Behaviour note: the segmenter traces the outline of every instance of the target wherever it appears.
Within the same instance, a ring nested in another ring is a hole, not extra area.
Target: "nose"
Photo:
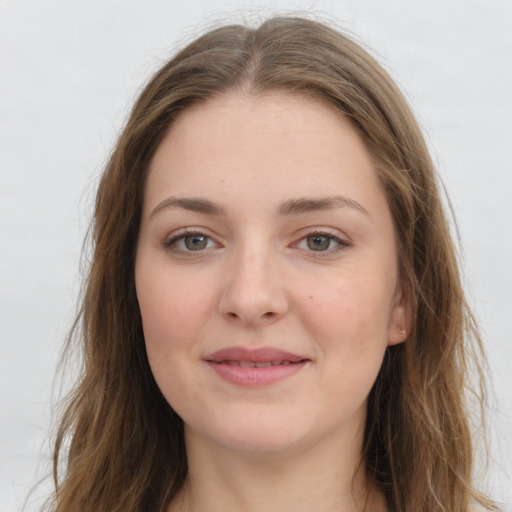
[[[248,249],[232,255],[227,274],[224,281],[222,293],[219,302],[219,311],[222,316],[231,322],[238,323],[245,327],[257,327],[273,323],[282,317],[288,310],[289,306],[282,273],[278,263],[278,255],[272,255],[269,250]]]

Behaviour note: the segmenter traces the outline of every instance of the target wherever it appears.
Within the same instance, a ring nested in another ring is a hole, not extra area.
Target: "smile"
[[[297,374],[309,364],[311,360],[303,356],[268,347],[262,347],[254,349],[250,349],[243,347],[230,347],[208,355],[204,360],[215,373],[224,380],[237,386],[256,387],[270,385]]]

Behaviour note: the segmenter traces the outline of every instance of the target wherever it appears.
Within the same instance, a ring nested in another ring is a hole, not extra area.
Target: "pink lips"
[[[205,357],[205,361],[221,377],[230,383],[242,386],[262,386],[271,384],[296,374],[310,361],[308,358],[288,352],[268,347],[249,349],[242,347],[233,347],[220,350]]]

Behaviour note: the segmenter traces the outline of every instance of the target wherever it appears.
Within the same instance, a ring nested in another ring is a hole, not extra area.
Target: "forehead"
[[[359,135],[343,117],[321,101],[297,95],[279,93],[257,96],[240,93],[230,93],[186,110],[171,127],[158,148],[151,163],[145,195],[145,203],[154,203],[170,194],[186,196],[218,195],[217,200],[245,196],[252,199],[283,201],[290,197],[340,194],[356,196],[382,194],[373,161]],[[375,197],[367,197],[368,202],[375,202]]]

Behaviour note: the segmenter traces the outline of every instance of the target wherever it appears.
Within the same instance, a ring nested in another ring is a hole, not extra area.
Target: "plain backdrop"
[[[72,321],[80,285],[79,264],[82,241],[88,225],[97,178],[134,99],[144,82],[176,49],[215,20],[261,18],[277,12],[312,12],[356,35],[386,67],[405,92],[423,128],[452,201],[461,233],[465,286],[484,331],[494,386],[494,398],[491,412],[492,458],[487,489],[494,498],[512,504],[512,343],[509,324],[512,318],[512,167],[512,0],[323,0],[296,1],[164,0],[0,0],[0,512],[20,511],[29,488],[49,471],[50,453],[48,440],[52,398],[52,383],[59,350]],[[50,484],[45,482],[38,493],[44,495]],[[26,510],[35,510],[37,496]]]

